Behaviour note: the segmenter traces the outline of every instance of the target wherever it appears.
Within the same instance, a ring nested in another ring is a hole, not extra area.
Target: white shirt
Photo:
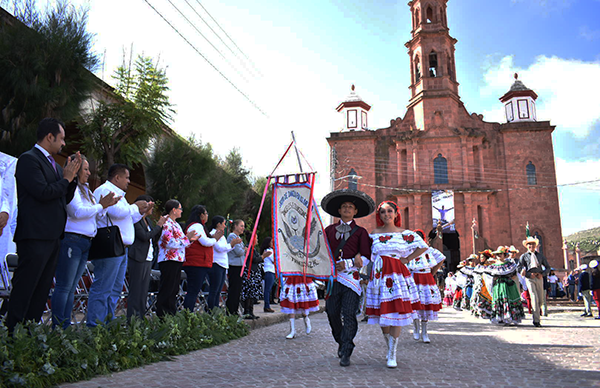
[[[15,174],[17,158],[8,155],[0,152],[0,212],[6,212],[9,216],[14,217],[16,208]]]
[[[104,196],[111,192],[115,193],[116,196],[122,196],[118,203],[108,208],[107,214],[110,218],[113,225],[117,225],[119,227],[124,245],[128,246],[132,244],[135,238],[134,223],[138,222],[142,217],[137,206],[135,205],[130,205],[125,198],[125,192],[113,184],[109,181],[107,181],[97,188],[93,194],[97,202]],[[98,227],[103,227],[111,225],[107,217],[102,217],[102,219],[98,221]]]
[[[65,232],[80,234],[90,237],[95,237],[97,230],[97,216],[101,216],[106,213],[101,204],[92,202],[92,201],[84,196],[82,192],[82,188],[78,186],[75,191],[74,196],[70,203],[67,206],[67,220],[65,228]],[[87,183],[83,189],[89,191]],[[92,195],[90,190],[89,195]]]
[[[213,247],[217,241],[213,238],[207,236],[204,227],[201,223],[196,223],[188,228],[188,232],[193,231],[195,232],[197,236],[199,236],[198,242],[203,246],[208,247]]]
[[[146,261],[152,261],[154,257],[154,244],[152,243],[152,239],[147,243],[149,243],[149,247],[147,256]],[[148,224],[147,226],[147,230],[150,232],[152,229],[150,225]]]
[[[223,235],[213,246],[213,263],[218,265],[224,268],[229,268],[229,262],[227,253],[233,249],[230,244]],[[210,235],[214,235],[217,229],[213,229],[210,233]]]
[[[275,273],[274,257],[273,250],[269,248],[264,251],[266,252],[270,252],[272,253],[268,257],[264,258],[264,272],[270,272]]]

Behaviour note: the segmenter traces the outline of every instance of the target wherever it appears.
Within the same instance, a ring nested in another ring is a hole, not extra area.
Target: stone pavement
[[[431,344],[413,341],[410,329],[403,330],[398,348],[398,369],[386,369],[384,344],[379,327],[361,322],[355,342],[356,347],[349,367],[341,368],[336,354],[337,346],[332,339],[325,312],[311,315],[313,331],[310,335],[304,334],[302,319],[295,321],[300,333],[294,340],[285,340],[290,326],[284,314],[262,314],[262,305],[258,306],[263,323],[256,326],[247,337],[219,346],[194,352],[176,359],[64,386],[97,388],[120,387],[307,387],[471,387],[600,387],[600,320],[579,317],[580,309],[550,311],[550,317],[542,317],[543,328],[533,328],[530,318],[519,327],[500,327],[472,317],[466,312],[458,312],[450,308],[443,308],[439,321],[429,323]]]

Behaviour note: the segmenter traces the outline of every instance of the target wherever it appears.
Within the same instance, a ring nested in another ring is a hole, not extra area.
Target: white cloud
[[[591,219],[582,220],[580,223],[568,226],[562,225],[562,232],[563,236],[567,236],[574,233],[598,227],[600,227],[600,219],[596,219],[590,218]]]
[[[572,132],[576,137],[583,138],[588,135],[592,127],[600,121],[600,100],[596,95],[600,87],[600,63],[583,61],[556,57],[539,56],[528,68],[520,68],[515,66],[512,55],[508,55],[489,65],[483,76],[485,85],[480,90],[481,96],[503,95],[506,91],[506,80],[511,78],[517,72],[521,81],[528,87],[536,92],[538,96],[537,105],[537,114],[538,120],[550,120],[553,125],[557,125],[557,130]],[[501,106],[495,109],[483,112],[487,121],[505,121]]]
[[[557,180],[557,185],[567,185],[578,182],[585,182],[597,179],[600,179],[600,159],[593,159],[572,161],[568,161],[557,157],[555,160]],[[594,184],[582,185],[581,188],[590,188],[599,187],[598,183]]]

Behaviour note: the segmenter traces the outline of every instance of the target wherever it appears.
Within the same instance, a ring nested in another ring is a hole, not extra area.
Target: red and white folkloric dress
[[[419,298],[422,306],[416,310],[420,320],[438,320],[438,311],[442,308],[440,291],[436,281],[431,272],[431,268],[445,260],[445,256],[437,249],[429,247],[427,251],[420,256],[409,262],[407,266],[411,272],[419,294]]]
[[[367,287],[367,304],[366,313],[369,318],[368,323],[383,326],[405,326],[411,324],[418,316],[415,311],[421,308],[418,291],[410,271],[399,259],[406,258],[418,248],[429,248],[420,236],[408,230],[398,233],[379,233],[370,235],[373,241],[372,248],[372,256],[373,266],[370,281]]]
[[[283,282],[280,293],[280,304],[281,312],[287,314],[301,314],[308,315],[310,312],[319,310],[319,302],[316,287],[311,278],[307,278],[305,283],[303,276],[287,276],[283,278]]]

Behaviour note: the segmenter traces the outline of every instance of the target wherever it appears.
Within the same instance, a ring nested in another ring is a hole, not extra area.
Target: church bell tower
[[[456,79],[455,59],[454,57],[456,40],[449,33],[446,8],[447,0],[414,0],[409,2],[412,18],[412,39],[406,43],[410,60],[411,78],[411,97],[408,107],[414,110],[416,130],[427,130],[432,119],[429,115],[444,115],[443,122],[450,127],[457,126],[458,108],[463,105],[458,94],[458,83]],[[442,106],[446,107],[450,106],[454,107],[449,112],[446,108],[442,113]],[[439,119],[435,122],[440,123]]]

